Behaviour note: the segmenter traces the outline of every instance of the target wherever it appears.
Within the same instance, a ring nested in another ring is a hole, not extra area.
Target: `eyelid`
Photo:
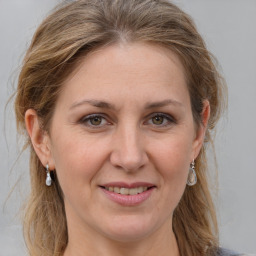
[[[94,129],[99,129],[111,124],[108,117],[105,114],[101,113],[93,113],[84,116],[81,118],[80,118],[78,122],[87,127]],[[146,122],[142,123],[147,125],[147,124],[153,117],[158,116],[165,118],[167,120],[167,124],[162,124],[158,125],[154,124],[149,124],[151,125],[158,128],[171,126],[172,124],[176,124],[177,122],[177,121],[172,115],[161,112],[156,112],[151,114],[146,117]],[[106,123],[105,124],[95,125],[85,124],[91,119],[95,117],[99,117],[106,121]]]
[[[151,119],[156,116],[159,116],[165,118],[168,122],[168,124],[161,124],[159,125],[151,124],[155,127],[160,127],[158,128],[164,127],[171,126],[169,125],[176,124],[177,122],[177,121],[172,115],[160,112],[156,112],[151,114],[147,117],[147,122]]]
[[[94,125],[86,124],[86,122],[95,117],[99,117],[106,121],[108,126],[111,123],[108,120],[108,119],[105,114],[99,113],[92,113],[94,114],[89,114],[80,118],[78,122],[87,127],[94,129],[98,129],[103,127],[107,124]]]

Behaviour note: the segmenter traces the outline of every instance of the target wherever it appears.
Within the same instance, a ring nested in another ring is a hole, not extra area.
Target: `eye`
[[[86,126],[94,128],[99,128],[107,124],[109,124],[109,123],[102,115],[96,114],[93,114],[86,116],[82,118],[79,122]]]
[[[171,116],[163,113],[156,113],[152,115],[151,114],[149,121],[148,119],[148,123],[154,126],[164,127],[166,126],[173,125],[171,124],[176,123],[175,119]]]
[[[98,126],[99,125],[102,123],[102,117],[98,116],[96,116],[89,119],[90,124]]]
[[[164,120],[164,117],[162,116],[156,115],[158,116],[154,116],[152,119],[152,123],[156,125],[160,125],[163,124]]]

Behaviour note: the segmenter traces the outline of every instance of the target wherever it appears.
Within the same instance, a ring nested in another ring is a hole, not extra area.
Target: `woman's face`
[[[154,45],[134,43],[109,46],[98,50],[84,58],[83,62],[64,84],[63,89],[57,102],[51,125],[49,141],[50,154],[49,163],[56,170],[63,193],[69,231],[98,235],[121,241],[137,240],[163,230],[171,229],[173,212],[183,194],[186,184],[190,164],[199,152],[203,138],[204,128],[196,130],[192,116],[189,93],[186,84],[183,67],[177,56],[169,50]]]

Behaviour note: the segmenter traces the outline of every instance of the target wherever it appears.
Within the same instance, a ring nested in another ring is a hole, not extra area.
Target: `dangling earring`
[[[47,163],[46,168],[46,184],[47,186],[51,186],[52,182],[51,176],[50,175],[49,166]]]
[[[195,170],[195,164],[194,159],[190,165],[189,172],[188,176],[187,183],[188,186],[192,186],[196,184],[197,182],[197,176]]]

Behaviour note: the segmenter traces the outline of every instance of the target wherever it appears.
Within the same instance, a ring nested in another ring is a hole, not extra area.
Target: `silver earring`
[[[46,168],[46,184],[47,186],[51,186],[52,182],[51,176],[50,175],[49,166],[47,163]]]
[[[195,170],[195,164],[194,159],[190,165],[189,172],[188,176],[187,183],[188,186],[192,186],[196,184],[197,182],[197,176]]]

